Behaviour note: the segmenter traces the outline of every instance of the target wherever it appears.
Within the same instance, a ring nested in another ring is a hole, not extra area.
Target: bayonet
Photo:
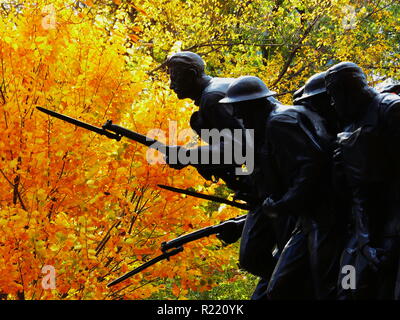
[[[168,146],[164,144],[159,141],[133,131],[127,129],[118,125],[113,124],[111,120],[107,120],[102,127],[97,127],[74,118],[65,115],[42,107],[37,106],[36,108],[40,111],[45,113],[51,116],[62,120],[75,125],[82,128],[86,129],[115,140],[120,141],[122,137],[126,137],[139,143],[151,148],[156,149],[165,154],[168,150]]]
[[[39,111],[43,112],[49,115],[57,118],[67,122],[86,129],[108,137],[109,138],[114,139],[118,141],[120,141],[122,136],[118,134],[108,131],[103,128],[97,127],[81,121],[77,119],[61,114],[51,110],[46,109],[42,107],[36,107]]]

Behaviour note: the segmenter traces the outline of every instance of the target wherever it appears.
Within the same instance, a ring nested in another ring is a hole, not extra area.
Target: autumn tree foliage
[[[323,71],[335,63],[346,60],[353,61],[360,65],[371,79],[381,81],[389,77],[398,79],[399,59],[399,27],[398,23],[400,6],[396,0],[310,0],[273,0],[231,1],[215,0],[185,1],[176,0],[168,1],[142,1],[136,2],[151,13],[156,11],[157,15],[141,15],[136,19],[144,28],[140,34],[143,51],[157,61],[162,63],[171,50],[192,50],[205,55],[208,66],[213,75],[234,77],[246,74],[256,74],[264,80],[268,87],[282,95],[279,97],[285,102],[291,102],[291,94],[314,73]]]
[[[159,243],[215,221],[196,208],[200,201],[188,198],[181,202],[179,196],[166,192],[161,193],[155,184],[160,183],[188,186],[195,186],[203,182],[192,172],[180,174],[161,165],[150,165],[146,160],[146,149],[128,141],[117,143],[49,117],[37,111],[34,106],[41,105],[100,126],[107,119],[144,133],[153,128],[168,129],[167,114],[173,119],[178,119],[179,106],[164,88],[151,89],[151,99],[139,96],[148,80],[138,66],[137,71],[127,68],[126,49],[130,39],[122,23],[116,32],[108,33],[109,22],[101,16],[94,19],[82,11],[53,2],[51,8],[25,4],[19,13],[15,7],[9,9],[1,23],[2,108],[1,177],[0,287],[3,295],[13,298],[40,299],[67,299],[146,298],[160,288],[150,285],[157,277],[172,277],[182,273],[182,284],[179,291],[191,286],[202,287],[200,275],[214,272],[222,267],[223,262],[207,253],[202,253],[204,245],[213,243],[206,240],[201,246],[195,245],[182,255],[182,263],[160,268],[155,267],[149,276],[139,276],[124,283],[125,290],[106,289],[107,281],[146,261],[148,257],[159,253]],[[56,290],[44,290],[41,284],[43,265],[53,265],[56,273]],[[56,21],[43,19],[56,12]],[[206,255],[212,266],[202,261]]]
[[[0,125],[2,136],[0,143],[0,294],[3,299],[144,299],[166,291],[183,300],[192,291],[207,291],[222,281],[241,279],[237,269],[237,246],[223,247],[214,236],[185,245],[184,251],[167,262],[156,265],[112,288],[105,287],[108,282],[161,253],[159,247],[162,242],[243,213],[239,209],[214,205],[201,200],[162,191],[156,185],[161,183],[229,197],[229,192],[221,183],[213,184],[202,179],[193,168],[176,171],[163,164],[149,162],[148,149],[126,139],[116,142],[40,113],[34,107],[42,106],[100,126],[107,120],[144,134],[155,129],[165,133],[166,143],[175,137],[180,145],[194,141],[177,134],[188,127],[189,117],[196,108],[190,100],[179,100],[168,88],[168,78],[162,67],[168,55],[179,50],[192,50],[204,55],[209,75],[218,76],[258,75],[286,102],[291,102],[291,94],[311,75],[338,61],[351,60],[362,65],[373,85],[388,78],[398,79],[399,57],[399,4],[395,1],[302,0],[254,1],[223,0],[53,1],[2,1],[0,9]],[[52,265],[56,271],[56,288],[44,289],[42,267]]]

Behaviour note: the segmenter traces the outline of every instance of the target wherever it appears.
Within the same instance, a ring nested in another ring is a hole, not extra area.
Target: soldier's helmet
[[[398,84],[390,84],[383,87],[379,92],[382,93],[394,93],[400,95],[400,83],[396,83]]]
[[[261,79],[255,76],[241,76],[232,82],[228,88],[225,98],[221,99],[218,103],[234,103],[243,101],[254,100],[275,95],[276,93],[268,89],[267,87]]]
[[[300,96],[295,97],[296,93],[295,91],[294,99],[294,103],[298,103],[306,99],[326,92],[325,78],[326,72],[322,72],[314,75],[309,78],[306,82],[304,86],[304,89]]]
[[[330,83],[332,80],[337,79],[342,77],[351,76],[352,79],[357,79],[357,81],[364,84],[365,85],[367,85],[367,82],[365,74],[361,68],[356,64],[355,63],[346,61],[347,62],[341,62],[333,66],[326,71],[326,73],[325,80],[326,84]]]

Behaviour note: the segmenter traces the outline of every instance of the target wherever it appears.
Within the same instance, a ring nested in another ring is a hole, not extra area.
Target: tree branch
[[[264,47],[269,46],[274,47],[287,46],[291,46],[283,43],[259,43],[237,42],[231,42],[227,41],[229,42],[219,42],[215,43],[213,42],[209,43],[197,44],[187,48],[183,48],[182,51],[192,51],[195,49],[206,47],[231,47],[240,45],[249,46],[257,46]],[[155,72],[165,67],[167,62],[166,58],[159,66],[146,73],[150,76],[154,74],[154,72]],[[303,46],[302,44],[298,44],[295,46],[299,47]]]
[[[302,43],[311,32],[313,28],[318,21],[322,16],[322,13],[317,16],[307,28],[304,33],[291,52],[289,56],[279,74],[277,78],[271,85],[271,88],[275,86],[279,83],[286,73],[289,67],[296,55],[297,51],[301,48],[302,44]]]

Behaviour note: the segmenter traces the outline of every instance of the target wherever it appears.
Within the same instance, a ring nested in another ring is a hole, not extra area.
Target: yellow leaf
[[[39,201],[43,201],[46,200],[47,196],[46,191],[43,189],[39,189],[37,192],[37,198]]]
[[[17,168],[16,167],[18,163],[18,159],[16,158],[12,160],[11,159],[9,166],[11,169]]]
[[[53,251],[54,252],[59,250],[60,248],[58,245],[54,244],[49,247],[51,251]]]

